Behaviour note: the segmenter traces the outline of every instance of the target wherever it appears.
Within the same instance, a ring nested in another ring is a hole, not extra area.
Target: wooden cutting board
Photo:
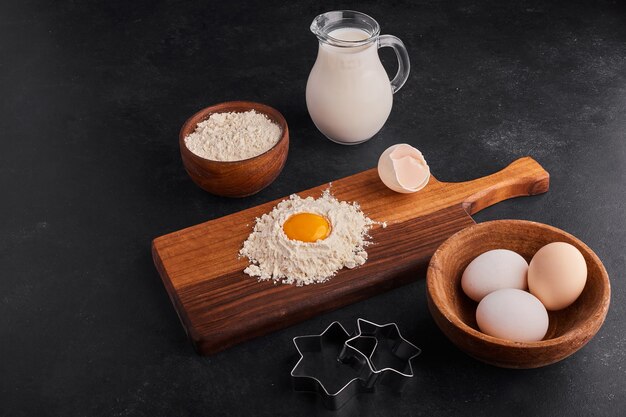
[[[243,273],[248,259],[238,259],[238,251],[254,226],[255,218],[270,211],[281,199],[274,201],[156,238],[152,244],[153,259],[176,310],[197,352],[208,355],[249,339],[289,326],[317,315],[364,299],[423,277],[429,260],[438,246],[452,234],[474,223],[470,215],[484,208],[508,198],[545,193],[549,187],[549,174],[531,157],[517,160],[499,172],[479,179],[460,183],[439,182],[433,175],[425,188],[414,194],[398,194],[385,187],[379,179],[376,168],[332,182],[331,192],[340,200],[358,202],[365,214],[374,220],[388,222],[388,228],[377,226],[370,232],[374,244],[368,247],[369,259],[363,266],[350,270],[344,268],[328,282],[301,287],[257,281]],[[297,194],[303,197],[310,196],[318,197],[329,185],[324,184]]]

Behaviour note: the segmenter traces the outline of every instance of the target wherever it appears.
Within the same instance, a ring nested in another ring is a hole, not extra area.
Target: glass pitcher
[[[317,58],[309,76],[306,89],[306,100],[309,113],[316,126],[328,139],[341,144],[356,144],[364,142],[372,137],[382,128],[388,117],[392,108],[393,96],[404,84],[408,77],[410,69],[409,58],[405,47],[401,40],[392,35],[380,35],[380,25],[372,18],[364,13],[343,10],[327,12],[316,17],[310,28],[319,40],[319,45]],[[398,59],[398,71],[391,82],[380,60],[377,49],[382,47],[392,47]]]

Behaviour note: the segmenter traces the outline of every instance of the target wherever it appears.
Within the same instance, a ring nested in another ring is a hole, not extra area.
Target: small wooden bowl
[[[610,302],[610,284],[608,275],[601,261],[590,248],[573,236],[557,228],[536,222],[516,220],[501,220],[481,223],[462,230],[449,238],[437,249],[430,262],[427,274],[427,296],[429,309],[436,323],[447,337],[458,347],[474,358],[495,366],[510,368],[535,368],[551,364],[566,358],[584,346],[597,332],[604,321]],[[567,242],[579,249],[587,262],[588,274],[586,285],[581,295],[571,306],[559,311],[549,312],[549,327],[545,338],[538,342],[515,342],[492,337],[480,332],[475,317],[477,304],[463,293],[460,282],[464,269],[477,256],[491,249],[507,249],[515,251],[529,261],[542,246],[555,241]]]
[[[289,133],[286,121],[280,112],[271,107],[259,103],[243,101],[233,101],[218,104],[202,109],[187,120],[182,127],[179,136],[179,146],[184,167],[191,178],[198,186],[212,194],[229,197],[243,197],[255,194],[273,182],[281,172],[287,159],[289,144]],[[199,156],[191,152],[185,144],[184,138],[196,129],[197,124],[209,118],[212,113],[237,112],[245,112],[251,110],[264,114],[281,128],[282,135],[278,142],[270,149],[264,153],[249,159],[237,161],[214,161]]]

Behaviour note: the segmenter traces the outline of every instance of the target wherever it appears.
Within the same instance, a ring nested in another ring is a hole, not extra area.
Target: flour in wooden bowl
[[[256,219],[256,223],[252,232],[244,243],[239,255],[249,258],[250,264],[243,272],[260,280],[272,280],[286,284],[307,285],[326,281],[335,275],[342,268],[354,268],[365,263],[368,257],[366,247],[369,243],[368,231],[377,223],[386,228],[386,224],[373,221],[362,212],[358,204],[339,201],[327,189],[318,200],[311,197],[302,198],[294,194],[274,207],[272,211]],[[290,239],[285,232],[283,226],[290,217],[302,213],[309,213],[321,216],[327,220],[331,228],[328,237],[312,242]]]
[[[238,161],[252,158],[268,151],[280,140],[282,133],[281,128],[265,115],[254,110],[244,112],[234,112],[212,113],[208,119],[198,123],[195,130],[184,138],[185,144],[190,151],[203,158],[215,161]]]

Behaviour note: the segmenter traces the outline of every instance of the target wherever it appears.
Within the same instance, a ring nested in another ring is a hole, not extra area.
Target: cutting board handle
[[[549,173],[536,161],[530,157],[523,157],[513,162],[502,170],[488,176],[459,184],[468,192],[461,203],[469,214],[473,214],[483,209],[506,199],[522,196],[536,195],[547,192],[549,188]]]

